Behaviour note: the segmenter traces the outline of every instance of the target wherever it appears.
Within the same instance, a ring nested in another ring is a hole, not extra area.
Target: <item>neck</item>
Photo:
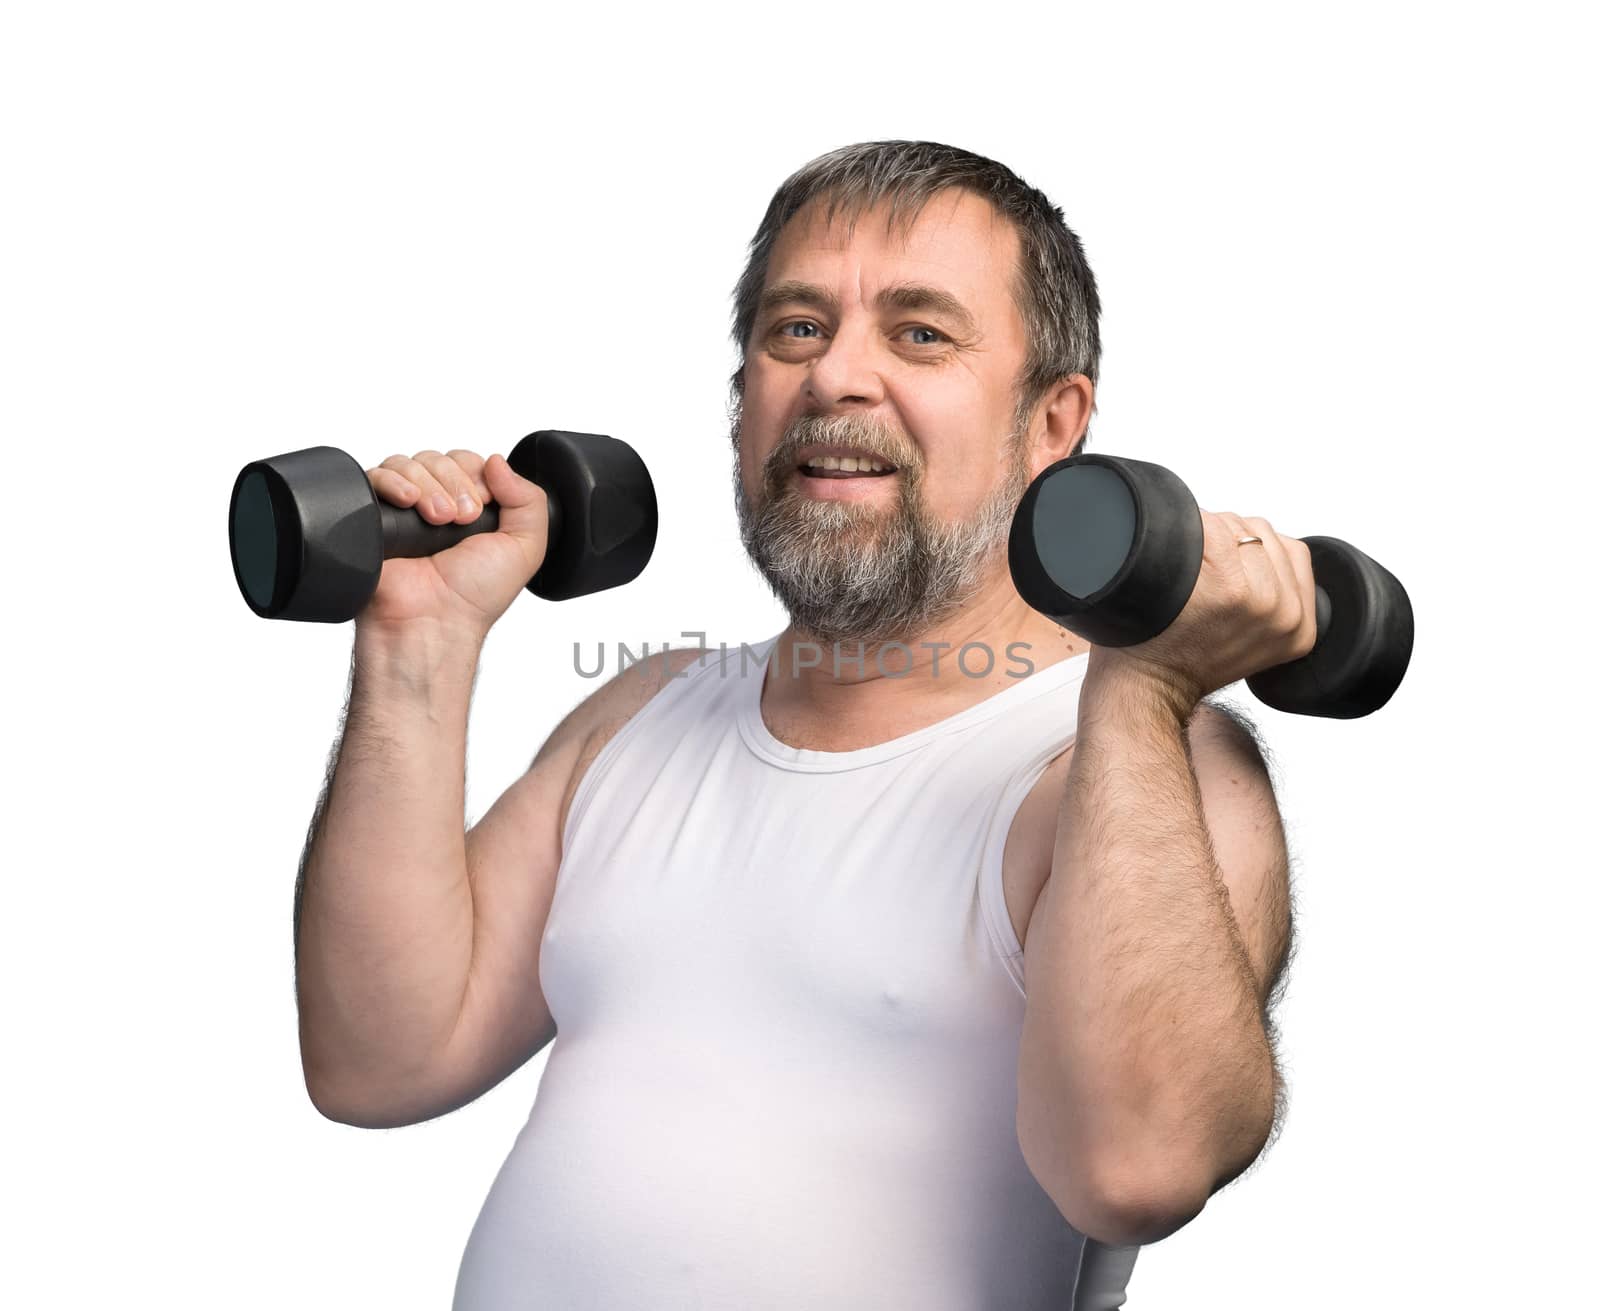
[[[774,646],[761,699],[762,713],[775,737],[794,746],[840,751],[886,741],[940,720],[1022,681],[1023,677],[1090,650],[1090,643],[1063,629],[1022,601],[1004,572],[961,609],[921,633],[875,644],[846,640],[835,643],[819,641],[789,625]]]

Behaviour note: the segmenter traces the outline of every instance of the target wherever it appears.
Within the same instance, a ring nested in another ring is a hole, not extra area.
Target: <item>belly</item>
[[[1081,1242],[1025,1170],[1009,1127],[1004,1135],[964,1103],[959,1077],[929,1088],[888,1090],[868,1076],[839,1069],[731,1070],[660,1051],[644,1062],[622,1045],[557,1038],[531,1115],[490,1190],[466,1248],[457,1282],[455,1311],[503,1311],[507,1308],[770,1308],[917,1307],[925,1311],[1068,1305]]]

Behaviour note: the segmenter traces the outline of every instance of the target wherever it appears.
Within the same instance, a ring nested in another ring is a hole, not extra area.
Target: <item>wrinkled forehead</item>
[[[994,312],[1000,302],[1008,303],[1020,245],[1015,228],[986,198],[963,188],[948,188],[921,202],[883,200],[845,204],[826,194],[814,197],[791,217],[777,236],[767,270],[768,284],[793,278],[818,280],[830,277],[883,281],[911,273],[942,283],[981,314]]]

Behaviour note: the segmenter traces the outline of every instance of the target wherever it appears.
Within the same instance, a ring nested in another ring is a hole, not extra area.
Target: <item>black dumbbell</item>
[[[1174,621],[1192,594],[1201,566],[1204,538],[1201,512],[1184,482],[1160,465],[1097,454],[1082,454],[1049,466],[1030,485],[1019,504],[1009,538],[1009,570],[1020,595],[1031,606],[1092,643],[1111,647],[1132,645],[1153,638]],[[1348,543],[1332,537],[1307,537],[1315,583],[1317,643],[1307,656],[1247,677],[1247,686],[1263,703],[1285,712],[1339,718],[1362,717],[1384,706],[1403,679],[1413,646],[1413,612],[1405,590],[1391,573]]]
[[[234,575],[247,604],[262,617],[339,623],[354,618],[376,591],[384,559],[428,556],[498,526],[498,505],[489,504],[468,524],[431,524],[414,509],[379,500],[361,464],[338,448],[318,446],[250,463],[238,473],[230,499],[229,534]],[[639,456],[626,442],[600,435],[541,429],[520,440],[506,459],[515,472],[540,486],[548,495],[550,515],[548,553],[527,589],[548,600],[563,600],[628,583],[642,571],[652,554],[657,531],[657,505],[651,477]]]

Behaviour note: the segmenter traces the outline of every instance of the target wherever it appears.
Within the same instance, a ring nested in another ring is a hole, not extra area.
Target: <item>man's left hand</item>
[[[1203,560],[1194,589],[1177,618],[1155,638],[1126,647],[1094,646],[1087,681],[1099,681],[1128,674],[1152,682],[1184,720],[1204,696],[1235,681],[1306,655],[1316,642],[1315,590],[1309,549],[1301,540],[1276,533],[1264,518],[1201,510],[1204,532]],[[1240,544],[1241,537],[1261,539]]]

